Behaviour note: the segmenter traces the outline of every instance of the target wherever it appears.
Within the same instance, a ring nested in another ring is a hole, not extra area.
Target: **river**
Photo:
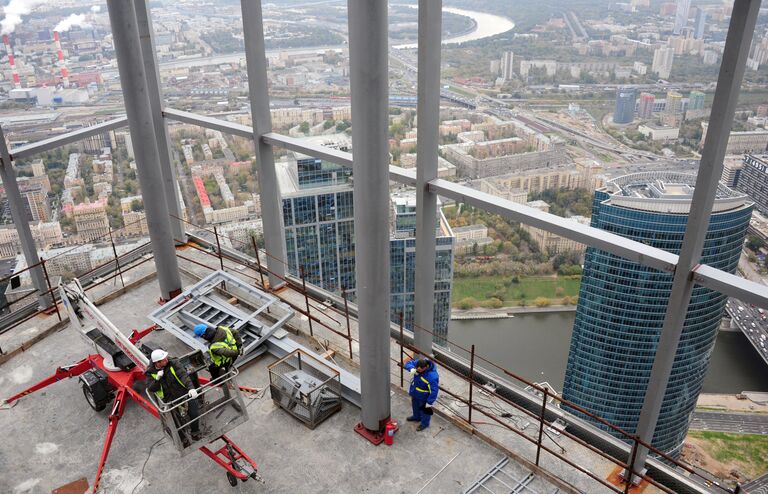
[[[536,382],[547,381],[560,392],[562,390],[575,312],[560,312],[562,313],[517,314],[514,318],[477,320],[454,320],[450,322],[449,339],[458,345],[468,348],[474,342],[477,354],[525,378]],[[768,367],[741,332],[722,332],[718,335],[709,371],[704,383],[703,393],[738,393],[742,391],[768,391]],[[458,354],[462,351],[453,348]]]
[[[467,33],[455,37],[442,40],[442,45],[460,43],[477,40],[497,35],[512,30],[515,26],[514,22],[507,18],[502,16],[474,11],[445,7],[442,11],[471,18],[475,21],[476,25],[475,29]],[[392,46],[396,49],[412,49],[418,46],[414,43]],[[415,6],[408,6],[415,8]]]

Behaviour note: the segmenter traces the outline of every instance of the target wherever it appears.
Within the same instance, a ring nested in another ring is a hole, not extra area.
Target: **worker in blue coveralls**
[[[420,359],[414,359],[406,363],[404,368],[411,373],[411,381],[409,394],[412,398],[412,405],[413,415],[407,418],[407,421],[420,422],[417,431],[421,431],[429,427],[431,418],[433,412],[432,408],[437,398],[439,387],[439,377],[435,364],[429,359],[424,358]]]

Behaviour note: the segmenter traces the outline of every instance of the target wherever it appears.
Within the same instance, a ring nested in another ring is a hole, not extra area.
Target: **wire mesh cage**
[[[312,429],[334,413],[341,409],[341,390],[340,373],[321,361],[299,350],[295,350],[280,360],[269,366],[270,390],[273,401],[278,405]]]

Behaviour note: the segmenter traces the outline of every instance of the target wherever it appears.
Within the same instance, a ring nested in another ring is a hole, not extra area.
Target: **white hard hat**
[[[151,360],[154,364],[154,362],[158,362],[164,359],[168,356],[167,352],[161,349],[156,349],[152,351],[151,356]]]

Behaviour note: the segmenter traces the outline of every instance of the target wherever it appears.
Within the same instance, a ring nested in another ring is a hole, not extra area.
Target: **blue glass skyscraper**
[[[633,122],[636,100],[636,92],[634,88],[624,87],[619,87],[616,96],[615,108],[613,118],[613,123],[624,124]]]
[[[587,248],[578,305],[566,371],[563,397],[630,433],[635,432],[649,379],[671,290],[673,275],[640,265],[594,248]],[[671,173],[637,173],[618,178],[596,191],[593,203],[592,226],[677,254],[681,248],[695,183],[695,175]],[[655,447],[675,456],[679,454],[707,370],[727,296],[706,288],[696,287],[693,292],[678,350],[652,442]],[[700,263],[732,273],[736,270],[753,207],[746,196],[720,184],[716,198]],[[571,410],[578,415],[611,433],[619,435],[601,424]]]

